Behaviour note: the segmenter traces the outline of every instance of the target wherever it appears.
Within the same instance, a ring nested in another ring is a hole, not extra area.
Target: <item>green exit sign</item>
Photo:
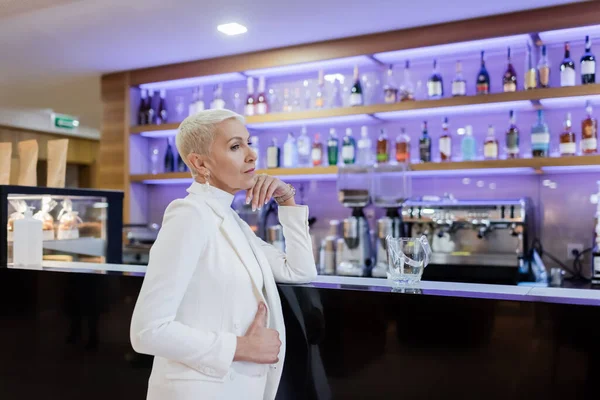
[[[79,125],[79,120],[74,117],[68,115],[60,114],[53,114],[52,117],[54,126],[59,128],[70,129],[76,129]]]

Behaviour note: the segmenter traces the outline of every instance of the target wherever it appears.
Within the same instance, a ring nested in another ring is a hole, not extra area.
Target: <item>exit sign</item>
[[[53,125],[58,128],[69,129],[76,129],[79,125],[79,120],[74,117],[68,115],[62,114],[52,114]]]

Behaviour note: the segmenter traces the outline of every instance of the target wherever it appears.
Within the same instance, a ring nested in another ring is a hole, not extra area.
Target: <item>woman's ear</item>
[[[194,153],[190,153],[187,157],[188,164],[195,174],[197,176],[203,177],[209,174],[209,170],[206,168],[203,157]]]

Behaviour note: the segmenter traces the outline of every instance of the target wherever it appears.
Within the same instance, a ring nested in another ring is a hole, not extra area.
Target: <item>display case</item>
[[[43,228],[43,260],[76,261],[99,263],[122,263],[123,192],[117,191],[17,186],[0,185],[0,226],[7,227],[0,230],[0,266],[5,267],[12,265],[13,247],[12,237],[14,221],[20,219],[27,208],[32,208],[34,218],[41,220]]]

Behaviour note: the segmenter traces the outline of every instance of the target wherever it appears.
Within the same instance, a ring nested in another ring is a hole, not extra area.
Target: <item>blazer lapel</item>
[[[205,198],[205,199],[208,206],[218,215],[222,218],[220,229],[238,256],[245,268],[252,282],[253,287],[253,291],[257,299],[266,303],[264,296],[262,292],[262,288],[258,287],[255,274],[249,264],[253,260],[254,256],[252,249],[248,243],[247,238],[243,235],[233,214],[230,210],[224,210],[222,206],[216,201],[209,197]]]
[[[267,304],[271,310],[275,310],[279,309],[280,298],[269,262],[259,245],[257,236],[246,223],[241,223],[240,225],[245,236],[259,265],[262,272],[265,290],[267,297]],[[279,318],[273,311],[269,314],[272,319],[271,326],[280,327]],[[242,221],[238,215],[234,215],[237,220]]]

